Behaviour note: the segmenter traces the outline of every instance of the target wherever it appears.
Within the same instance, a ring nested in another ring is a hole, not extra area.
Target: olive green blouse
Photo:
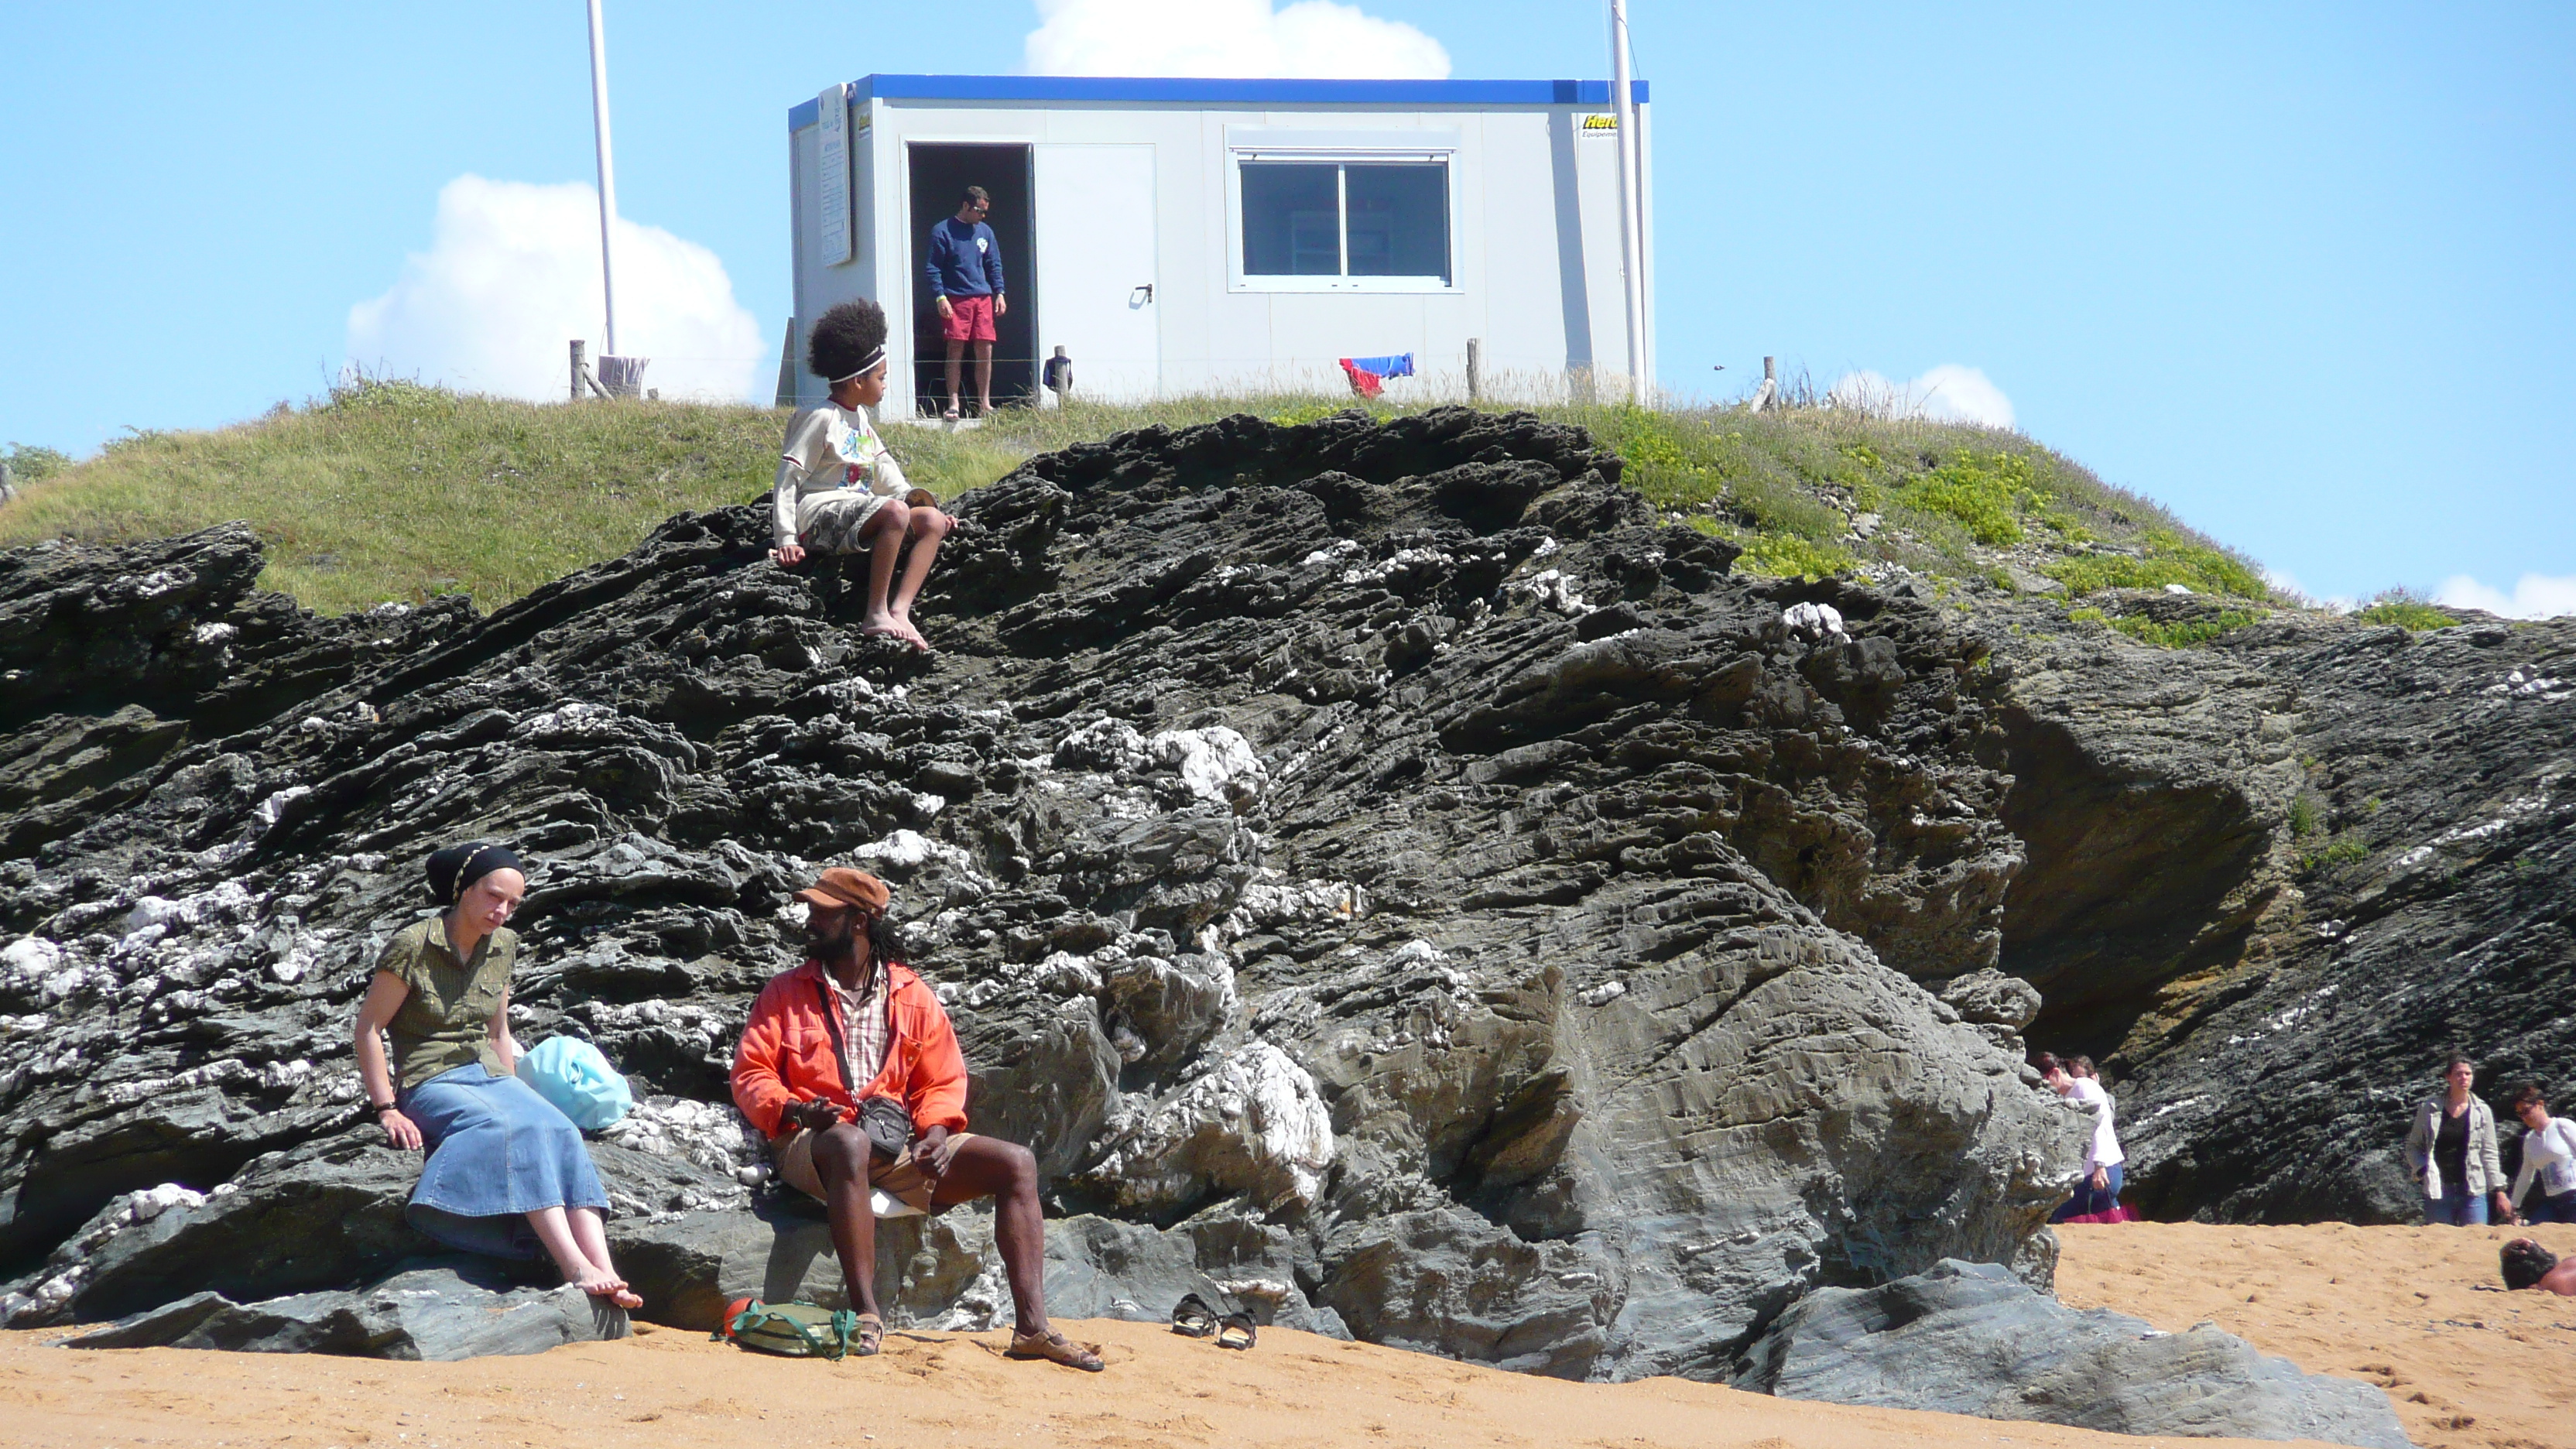
[[[494,930],[479,943],[471,959],[460,965],[449,946],[442,913],[425,919],[393,936],[380,955],[375,969],[403,981],[411,990],[389,1023],[398,1089],[409,1089],[445,1072],[479,1060],[495,1076],[506,1072],[490,1039],[490,1021],[506,992],[520,940],[507,928]]]

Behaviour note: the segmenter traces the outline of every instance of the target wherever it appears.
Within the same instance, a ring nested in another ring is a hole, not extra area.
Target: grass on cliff
[[[1745,568],[1778,575],[1844,573],[1873,559],[1950,577],[1991,575],[1990,551],[2029,544],[2048,559],[2037,569],[2079,596],[2103,588],[2185,583],[2198,591],[2264,600],[2269,593],[2254,564],[2193,531],[2149,499],[2105,483],[2087,469],[2018,434],[1969,425],[1875,415],[1865,410],[1815,407],[1754,414],[1731,410],[1676,412],[1607,407],[1578,418],[1628,459],[1627,481],[1695,526],[1746,546]],[[1858,537],[1854,521],[1874,513],[1882,524],[1868,539]]]
[[[660,402],[537,404],[453,392],[401,381],[361,380],[308,403],[215,431],[136,434],[68,467],[55,455],[21,471],[24,496],[0,509],[0,548],[58,536],[99,543],[169,535],[233,519],[247,519],[270,545],[264,583],[328,613],[459,590],[494,608],[576,568],[624,553],[670,513],[747,501],[766,492],[787,413],[760,407]],[[2096,588],[2184,582],[2201,591],[2262,598],[2262,581],[2247,562],[2188,530],[2167,512],[2014,433],[1820,406],[1768,412],[1566,404],[1536,408],[1543,417],[1583,426],[1629,461],[1625,477],[1671,518],[1743,545],[1743,570],[1780,576],[1828,575],[1891,562],[1936,575],[1994,577],[1993,549],[2019,549],[2078,595]],[[1347,395],[1183,397],[1139,406],[1085,404],[1054,411],[1009,410],[980,430],[886,429],[912,480],[947,498],[997,479],[1030,455],[1151,423],[1180,427],[1246,411],[1281,422],[1307,422],[1355,405]],[[1853,520],[1869,513],[1889,525],[1862,540]],[[1380,404],[1368,410],[1389,418],[1409,409]]]

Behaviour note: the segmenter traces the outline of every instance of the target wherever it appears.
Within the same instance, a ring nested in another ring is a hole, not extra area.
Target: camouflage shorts
[[[889,500],[881,496],[869,496],[837,501],[823,505],[800,536],[801,545],[811,551],[830,554],[861,553],[867,546],[864,540],[866,526],[881,506]]]

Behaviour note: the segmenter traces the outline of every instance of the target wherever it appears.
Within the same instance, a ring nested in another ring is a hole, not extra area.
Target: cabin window
[[[1310,278],[1327,287],[1356,278],[1381,278],[1444,287],[1452,283],[1448,162],[1444,159],[1278,159],[1245,154],[1239,161],[1243,278],[1257,285],[1287,278]]]

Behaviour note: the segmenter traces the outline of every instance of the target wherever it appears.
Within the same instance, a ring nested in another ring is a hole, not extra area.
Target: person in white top
[[[2521,1161],[2510,1194],[2514,1223],[2576,1223],[2576,1120],[2551,1117],[2545,1097],[2535,1082],[2520,1085],[2510,1099],[2511,1108],[2527,1129],[2521,1140]],[[2541,1188],[2540,1199],[2526,1211],[2523,1203],[2536,1178]]]
[[[936,507],[933,495],[907,484],[899,464],[877,435],[864,409],[882,401],[886,385],[886,318],[876,302],[860,300],[838,304],[819,317],[808,334],[808,367],[830,387],[828,403],[798,411],[789,424],[773,489],[773,560],[792,568],[811,555],[868,554],[869,562],[863,633],[894,638],[926,653],[931,646],[910,619],[910,610],[954,521]]]
[[[2096,1078],[2089,1057],[2061,1058],[2042,1052],[2037,1063],[2047,1085],[2063,1097],[2088,1109],[2094,1124],[2087,1150],[2083,1183],[2069,1201],[2052,1214],[2051,1222],[2115,1211],[2124,1180],[2124,1158],[2115,1129],[2116,1104]]]

